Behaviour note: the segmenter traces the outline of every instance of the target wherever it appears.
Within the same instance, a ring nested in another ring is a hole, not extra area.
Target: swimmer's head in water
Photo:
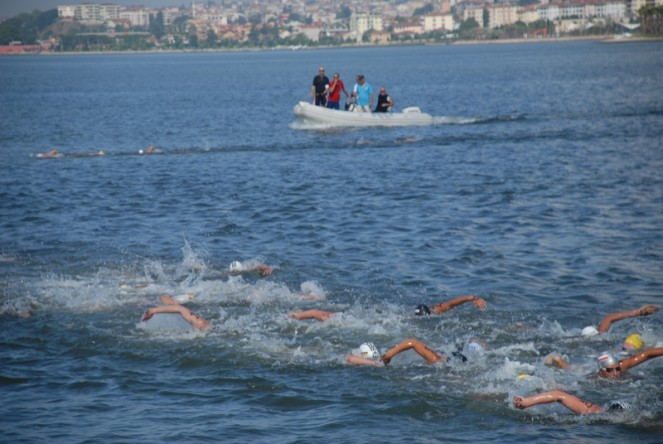
[[[638,350],[644,346],[644,343],[640,334],[633,334],[628,336],[624,342],[623,346],[624,350],[631,351]]]
[[[473,338],[469,343],[468,346],[468,350],[476,352],[479,351],[484,351],[485,349],[483,345]]]
[[[462,354],[460,350],[458,350],[451,353],[451,358],[458,360],[460,362],[464,363],[468,360],[466,356]]]
[[[588,326],[584,328],[583,328],[581,333],[583,337],[584,336],[594,336],[599,334],[598,330],[594,327],[592,326]]]
[[[230,271],[242,271],[242,266],[241,262],[237,261],[232,261],[229,267]]]
[[[360,357],[368,359],[379,359],[379,353],[377,347],[372,343],[368,342],[360,345],[360,347],[351,351],[354,356]]]
[[[415,310],[415,315],[419,316],[426,315],[430,315],[431,313],[429,307],[423,304],[421,304],[417,306]]]
[[[599,376],[606,378],[620,378],[622,371],[622,366],[621,361],[617,360],[615,356],[607,352],[604,352],[599,356],[597,360],[599,367]]]
[[[611,401],[608,406],[608,410],[628,410],[632,408],[633,407],[629,404],[623,401]]]
[[[604,352],[598,356],[597,361],[598,364],[600,368],[604,368],[612,366],[619,364],[619,361],[615,356],[608,352]]]

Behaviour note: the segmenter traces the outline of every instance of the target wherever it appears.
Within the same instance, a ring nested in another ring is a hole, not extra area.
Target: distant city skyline
[[[124,6],[141,5],[149,7],[179,6],[182,4],[190,4],[192,0],[72,0],[0,0],[0,16],[10,18],[22,13],[29,13],[37,9],[43,11],[53,9],[57,9],[58,5],[90,3],[111,3]]]

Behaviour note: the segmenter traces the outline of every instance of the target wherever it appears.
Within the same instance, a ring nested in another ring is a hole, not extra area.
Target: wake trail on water
[[[218,147],[210,146],[209,142],[205,141],[204,146],[197,146],[178,148],[172,148],[164,147],[150,154],[142,150],[115,150],[111,148],[106,148],[103,154],[85,152],[83,148],[76,148],[69,152],[60,152],[55,156],[44,156],[44,153],[30,153],[30,157],[37,160],[66,161],[71,159],[90,161],[108,158],[138,157],[148,159],[176,155],[203,155],[260,151],[258,152],[286,151],[311,149],[311,144],[307,142],[297,143],[292,143],[285,145],[277,143],[261,146],[247,146],[241,145]],[[295,121],[290,124],[290,128],[299,131],[310,131],[323,136],[340,136],[349,134],[376,135],[376,130],[383,134],[387,131],[409,129],[415,134],[410,137],[401,137],[391,140],[395,145],[426,140],[418,135],[422,128],[481,125],[519,121],[527,119],[524,115],[499,115],[495,116],[480,116],[474,117],[452,116],[434,116],[431,125],[398,127],[341,127],[329,124],[324,124],[300,121]],[[373,141],[361,139],[357,145],[384,144],[389,141]],[[338,142],[338,147],[343,147],[345,142]],[[349,146],[355,145],[350,142]]]
[[[514,114],[512,115],[480,116],[471,117],[457,116],[434,116],[430,125],[407,125],[391,127],[377,125],[364,127],[357,127],[343,126],[298,120],[294,121],[290,124],[290,128],[295,130],[310,131],[327,132],[334,133],[350,131],[366,131],[367,129],[386,128],[402,128],[406,127],[411,128],[431,126],[458,125],[465,125],[495,123],[510,122],[526,120],[525,114]]]

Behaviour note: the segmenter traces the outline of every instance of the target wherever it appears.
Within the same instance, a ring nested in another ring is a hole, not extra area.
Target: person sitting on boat
[[[360,112],[370,112],[372,107],[373,99],[373,90],[371,85],[365,81],[365,76],[362,74],[358,74],[356,78],[357,83],[355,85],[353,90],[353,94],[357,99],[357,103],[353,111]]]
[[[334,73],[332,82],[329,84],[328,95],[327,108],[339,110],[340,108],[340,97],[341,91],[345,94],[346,98],[350,96],[345,88],[343,81],[340,78],[340,73]]]
[[[377,104],[374,112],[391,112],[394,105],[392,98],[388,95],[385,87],[380,87],[379,94],[377,100]]]
[[[320,66],[318,75],[314,77],[311,88],[310,96],[314,98],[314,104],[317,106],[326,106],[327,100],[327,95],[330,84],[328,77],[325,74],[325,68]]]

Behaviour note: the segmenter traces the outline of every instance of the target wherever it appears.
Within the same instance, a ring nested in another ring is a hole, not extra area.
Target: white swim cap
[[[581,333],[583,337],[584,336],[594,336],[599,334],[598,330],[594,327],[592,326],[588,326],[584,328],[583,328]]]
[[[473,351],[484,351],[485,349],[482,344],[479,343],[474,340],[472,340],[468,345],[468,350]]]
[[[191,301],[195,300],[194,299],[194,295],[192,294],[181,294],[173,297],[173,299],[177,301],[178,302],[183,303]]]
[[[377,349],[373,343],[368,342],[360,345],[360,347],[351,351],[352,355],[359,357],[370,359],[379,359],[379,353]]]
[[[232,261],[229,267],[230,271],[240,271],[242,270],[242,266],[241,262],[237,261]]]
[[[143,154],[144,152],[141,148],[138,152],[139,154]]]

